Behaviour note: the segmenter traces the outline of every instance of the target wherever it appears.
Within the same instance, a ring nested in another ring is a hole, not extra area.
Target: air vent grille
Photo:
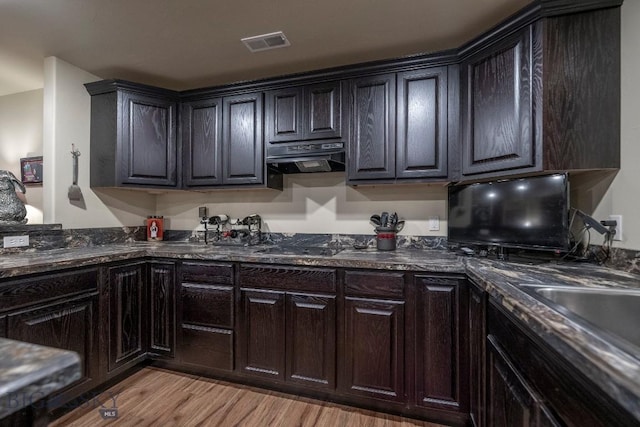
[[[244,38],[240,39],[251,52],[255,52],[290,46],[290,43],[282,31],[277,32]]]

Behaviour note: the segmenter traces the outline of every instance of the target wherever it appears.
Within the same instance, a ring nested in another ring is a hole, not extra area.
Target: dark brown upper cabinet
[[[353,184],[383,181],[394,182],[398,179],[446,180],[448,176],[449,102],[448,89],[449,67],[442,66],[352,80],[350,88],[351,101],[351,137],[349,142],[348,183]]]
[[[435,67],[426,69],[401,73],[397,74],[397,129],[396,152],[396,178],[446,178],[448,170],[448,67]]]
[[[177,132],[177,93],[162,89],[115,80],[90,83],[85,85],[91,96],[91,167],[90,178],[92,187],[177,187],[179,184]]]
[[[181,112],[183,155],[184,185],[188,187],[203,186],[213,186],[222,184],[222,171],[223,167],[222,158],[222,98],[217,98],[183,103]]]
[[[233,184],[262,184],[265,179],[263,175],[265,165],[263,143],[263,94],[260,92],[223,98],[222,166],[223,170],[222,183],[226,185]]]
[[[514,31],[508,27],[491,32],[478,39],[476,48],[463,49],[462,78],[462,179],[468,180],[551,171],[590,169],[614,169],[620,167],[620,54],[619,9],[611,8],[585,13],[544,18]],[[508,29],[512,35],[504,36]]]
[[[267,143],[273,143],[341,138],[341,120],[342,114],[341,85],[339,81],[328,82],[275,90],[266,92],[265,133]]]
[[[348,181],[384,179],[395,179],[395,155],[396,137],[395,133],[396,117],[395,103],[396,93],[396,74],[385,74],[376,76],[355,79],[350,82],[350,110],[351,132],[348,151],[347,166]]]

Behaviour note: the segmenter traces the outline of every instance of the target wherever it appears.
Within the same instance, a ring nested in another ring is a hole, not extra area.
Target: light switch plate
[[[440,223],[439,216],[430,216],[428,219],[428,227],[429,231],[439,231],[440,229]]]
[[[7,236],[3,237],[3,248],[20,247],[29,246],[29,235],[23,235],[21,236]]]

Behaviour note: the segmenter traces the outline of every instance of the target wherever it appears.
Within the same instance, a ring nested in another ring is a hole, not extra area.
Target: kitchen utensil
[[[68,188],[68,199],[72,201],[79,201],[82,199],[82,195],[81,188],[77,185],[78,179],[78,157],[80,156],[80,152],[75,149],[75,145],[72,143],[72,149],[71,153],[73,157],[73,181],[72,185]]]
[[[370,222],[377,226],[381,226],[381,219],[380,215],[375,214],[370,217]]]
[[[404,228],[405,222],[404,220],[400,220],[399,222],[398,220],[394,227],[396,233],[398,233]]]
[[[383,227],[388,227],[388,224],[389,216],[388,212],[382,212],[381,216],[380,217],[380,226]]]
[[[389,227],[394,228],[398,220],[398,216],[396,212],[394,212],[394,213],[390,215],[389,222]]]

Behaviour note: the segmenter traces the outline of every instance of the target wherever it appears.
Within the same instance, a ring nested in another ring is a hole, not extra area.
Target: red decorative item
[[[149,216],[146,221],[147,233],[147,241],[159,241],[163,240],[163,216]]]

